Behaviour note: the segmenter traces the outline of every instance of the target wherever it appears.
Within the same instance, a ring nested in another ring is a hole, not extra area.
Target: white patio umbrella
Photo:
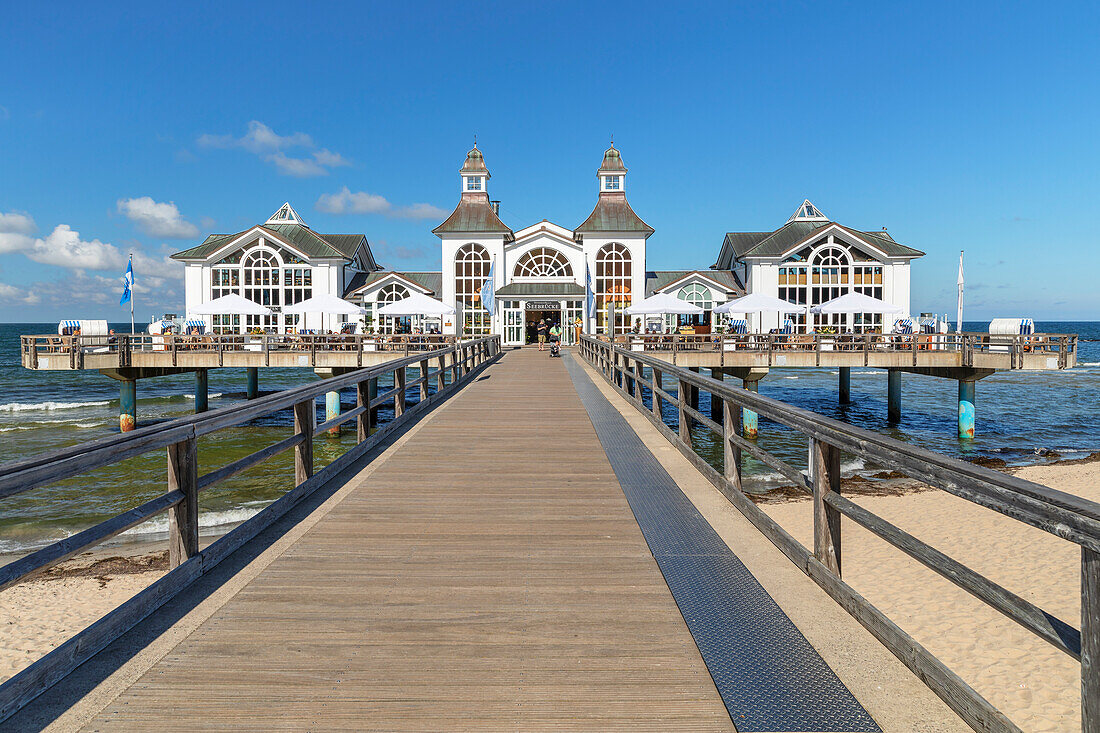
[[[803,307],[766,294],[757,292],[749,294],[741,298],[729,301],[715,308],[713,312],[718,313],[754,314],[764,312],[776,312],[781,314],[802,311]],[[756,331],[760,330],[760,322],[757,318]]]
[[[268,316],[273,315],[273,310],[237,294],[230,294],[200,304],[189,309],[190,313],[206,315],[257,315]]]
[[[379,307],[377,311],[378,315],[395,317],[416,316],[436,316],[451,315],[456,313],[456,309],[440,301],[419,293],[415,293],[402,300],[389,303]]]
[[[810,309],[811,313],[829,314],[834,313],[864,313],[897,314],[904,313],[905,309],[900,306],[894,305],[861,293],[851,292],[821,304]]]
[[[441,317],[445,315],[452,315],[456,313],[456,309],[440,301],[419,293],[412,293],[410,297],[381,306],[377,310],[378,316],[403,317],[420,317],[422,323],[425,317]]]
[[[659,293],[625,309],[626,313],[630,315],[673,314],[698,315],[703,313],[704,309],[670,294],[664,293]]]
[[[284,307],[282,312],[292,314],[320,313],[335,314],[352,314],[359,315],[368,312],[359,305],[330,294],[323,294],[306,299],[295,304]],[[303,318],[303,326],[305,322]]]

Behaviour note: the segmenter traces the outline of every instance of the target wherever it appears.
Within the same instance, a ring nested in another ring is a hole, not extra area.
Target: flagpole
[[[960,255],[958,276],[957,283],[958,288],[957,311],[957,318],[956,333],[962,333],[963,303],[964,284],[963,263],[963,250],[960,250]]]

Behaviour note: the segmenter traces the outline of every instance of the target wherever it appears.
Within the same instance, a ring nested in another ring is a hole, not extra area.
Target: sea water
[[[977,382],[977,428],[974,440],[957,439],[957,382],[937,378],[903,374],[902,417],[898,424],[887,423],[885,370],[852,368],[852,403],[839,405],[836,369],[775,369],[759,384],[761,394],[943,453],[963,457],[1001,457],[1011,464],[1053,460],[1052,451],[1069,459],[1100,450],[1100,427],[1093,413],[1100,399],[1100,322],[1043,322],[1036,325],[1044,333],[1079,333],[1078,368],[1059,372],[1002,372]],[[57,324],[0,324],[0,464],[118,433],[118,383],[93,371],[33,372],[20,366],[19,335],[55,333]],[[102,521],[165,492],[166,464],[163,450],[0,501],[0,554],[27,552]],[[200,526],[205,533],[221,532],[250,517],[293,486],[292,453],[286,452],[201,494]],[[289,436],[293,417],[289,409],[199,439],[200,473],[205,473]],[[190,414],[193,410],[194,374],[138,380],[138,425],[149,425]],[[761,417],[759,444],[797,467],[806,464],[806,437]],[[224,368],[209,371],[210,409],[245,401],[246,370]],[[261,393],[278,391],[319,380],[310,369],[260,369]],[[315,441],[315,464],[323,467],[355,443],[354,427],[338,438],[321,437]],[[747,485],[760,489],[788,482],[748,457],[744,460]],[[721,463],[719,444],[706,430],[694,430],[696,446],[715,466]],[[128,538],[162,537],[168,520],[163,516],[129,531]],[[846,456],[842,466],[847,473],[878,470]],[[966,323],[967,330],[981,331],[988,323]],[[350,389],[343,396],[345,410],[353,407]],[[700,409],[708,415],[708,398],[704,392]],[[127,332],[130,324],[111,324],[116,331]],[[393,413],[382,408],[380,419],[386,421]],[[323,421],[323,396],[316,404]]]

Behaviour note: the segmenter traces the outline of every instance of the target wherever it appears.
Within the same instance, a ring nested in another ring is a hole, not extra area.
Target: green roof
[[[722,284],[729,291],[739,295],[744,294],[744,287],[734,272],[727,270],[719,270],[702,269],[698,270],[650,271],[646,272],[646,297],[651,296],[669,285],[690,275],[696,274]]]
[[[515,297],[530,296],[582,296],[586,293],[584,287],[575,283],[558,282],[544,283],[533,282],[529,283],[509,283],[496,291],[497,296]]]
[[[456,208],[445,221],[432,231],[437,234],[446,233],[504,233],[508,239],[512,236],[512,231],[499,218],[490,203],[487,193],[463,193],[459,203]]]
[[[356,273],[345,287],[345,296],[355,291],[371,285],[391,275],[397,275],[413,282],[428,290],[430,295],[437,296],[441,294],[442,286],[442,272],[413,272],[403,271],[381,270],[369,273]]]
[[[640,219],[630,206],[623,192],[601,192],[599,196],[597,203],[592,212],[584,222],[574,230],[578,233],[593,232],[644,232],[647,237],[654,232],[653,228]]]
[[[770,233],[750,232],[731,232],[726,234],[718,259],[713,267],[717,270],[731,269],[733,260],[745,257],[774,257],[782,255],[798,244],[813,238],[814,233],[823,228],[835,225],[841,229],[863,240],[888,256],[899,257],[919,257],[925,253],[897,242],[884,231],[868,232],[857,230],[829,221],[793,221]]]
[[[271,232],[279,238],[310,257],[338,257],[350,260],[366,239],[364,234],[319,234],[304,226],[297,224],[266,224],[259,227]],[[211,234],[198,246],[173,254],[173,259],[205,259],[216,252],[231,241],[250,231],[255,227],[232,234]],[[368,264],[374,264],[372,259]]]

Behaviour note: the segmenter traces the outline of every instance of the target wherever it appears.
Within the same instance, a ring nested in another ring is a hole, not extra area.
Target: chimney
[[[491,207],[494,212],[499,218],[500,200],[490,201]]]

